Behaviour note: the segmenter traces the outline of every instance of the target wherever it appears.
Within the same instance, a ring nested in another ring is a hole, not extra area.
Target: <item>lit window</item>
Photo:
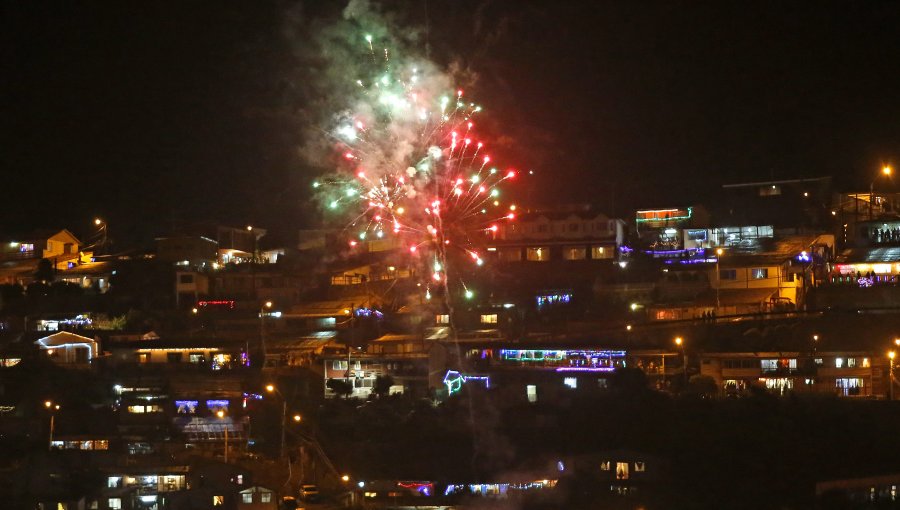
[[[498,315],[496,314],[485,314],[481,315],[480,320],[482,324],[497,324],[498,320]]]
[[[610,469],[610,462],[608,461],[603,461],[605,462],[601,462],[600,467],[601,470],[604,471],[609,471]]]
[[[271,492],[262,492],[261,495],[261,503],[269,503],[271,502],[272,494]]]
[[[568,246],[563,248],[563,258],[566,260],[584,260],[586,257],[586,248],[582,246]]]
[[[548,261],[550,258],[549,247],[530,247],[526,249],[526,260],[531,261]]]
[[[212,497],[213,501],[213,506],[220,506],[224,505],[224,496],[220,495],[218,495]]]
[[[121,510],[122,508],[122,503],[121,498],[108,498],[108,503],[107,505],[110,510]]]
[[[616,479],[621,480],[625,480],[629,479],[629,464],[626,462],[616,462]]]
[[[768,279],[768,268],[753,268],[751,271],[751,279]]]
[[[242,499],[242,503],[252,503],[252,493],[243,493],[242,495],[241,493]]]
[[[108,479],[107,487],[110,488],[117,488],[121,487],[122,477],[114,476],[109,476]]]
[[[863,358],[862,361],[862,367],[865,368],[869,368],[870,366],[870,362],[869,358]]]
[[[438,324],[449,324],[449,315],[447,314],[438,314],[440,315],[436,315],[436,321],[434,321]]]
[[[528,402],[533,403],[537,401],[537,392],[536,385],[526,385],[526,394]]]
[[[347,370],[348,368],[348,362],[346,361],[336,360],[332,362],[332,369],[335,370]]]
[[[576,389],[577,387],[577,378],[573,377],[566,377],[563,382],[565,386],[570,387],[568,388]]]
[[[852,368],[856,367],[856,358],[847,358],[847,366],[848,368]]]
[[[843,368],[844,362],[843,358],[836,358],[835,361],[835,367],[838,368]]]
[[[636,462],[635,463],[635,467],[634,471],[637,472],[645,472],[645,463],[640,461]]]
[[[601,259],[611,259],[613,256],[613,250],[603,246],[595,245],[591,247],[591,258],[596,260]]]

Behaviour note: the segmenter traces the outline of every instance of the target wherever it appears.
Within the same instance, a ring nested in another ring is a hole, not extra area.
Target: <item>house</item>
[[[239,510],[278,510],[278,498],[277,494],[274,490],[258,486],[252,486],[239,492],[239,497],[236,507]]]
[[[63,331],[39,339],[34,343],[51,360],[56,363],[70,366],[79,365],[85,366],[99,356],[99,345],[96,340],[69,332]]]
[[[15,284],[26,285],[34,280],[34,274],[38,267],[38,262],[42,259],[48,259],[55,270],[65,270],[82,263],[90,262],[91,254],[80,252],[82,244],[69,230],[38,230],[27,235],[0,243],[0,284]]]

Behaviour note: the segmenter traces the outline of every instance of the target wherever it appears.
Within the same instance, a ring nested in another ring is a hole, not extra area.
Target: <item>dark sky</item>
[[[900,162],[900,2],[588,2],[432,0],[426,3],[389,1],[384,9],[426,34],[432,57],[439,62],[460,61],[479,76],[471,89],[509,140],[502,156],[513,165],[538,172],[524,193],[532,202],[593,201],[622,214],[627,207],[689,203],[709,197],[724,182],[832,175],[843,185],[867,187],[883,161]],[[312,225],[307,189],[313,177],[299,156],[306,73],[296,51],[312,43],[285,27],[314,25],[339,15],[341,2],[290,2],[263,0],[252,2],[4,2],[0,46],[4,196],[0,230],[18,232],[42,226],[85,231],[95,214],[109,219],[113,235],[151,234],[181,220],[202,219],[286,229]]]

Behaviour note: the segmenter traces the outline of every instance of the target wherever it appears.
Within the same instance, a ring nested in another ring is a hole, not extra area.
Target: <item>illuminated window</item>
[[[242,495],[241,493],[242,499],[242,503],[252,503],[252,493],[243,493]]]
[[[604,471],[609,471],[610,469],[610,462],[608,461],[603,461],[605,462],[601,462],[600,467],[601,470]]]
[[[213,501],[213,506],[220,506],[224,505],[224,496],[220,495],[212,497]]]
[[[768,279],[768,268],[752,268],[751,271],[751,279]]]
[[[440,315],[436,315],[436,321],[435,319],[436,324],[449,324],[449,315],[447,314],[438,314]]]
[[[335,370],[347,370],[348,368],[348,362],[346,361],[338,360],[334,360],[332,363],[332,369]]]
[[[629,464],[626,462],[616,462],[616,479],[621,480],[625,480],[629,479]]]
[[[862,367],[865,368],[869,368],[870,366],[870,362],[869,358],[863,358],[862,361]]]
[[[260,494],[261,498],[260,502],[263,503],[269,503],[271,502],[272,494],[271,492],[263,492]]]
[[[591,246],[591,258],[596,260],[603,259],[609,259],[613,258],[614,250],[607,247],[602,246],[598,245]]]
[[[482,324],[497,324],[498,322],[498,315],[496,314],[485,314],[481,315],[480,320]]]
[[[537,392],[536,385],[526,385],[526,394],[528,402],[533,403],[537,401]]]
[[[563,248],[563,258],[566,260],[584,260],[586,257],[586,251],[585,247],[581,246],[568,246]]]
[[[109,478],[108,476],[107,487],[110,488],[120,488],[122,483],[122,477],[116,476],[110,476]]]
[[[635,467],[634,471],[637,472],[645,472],[645,463],[643,462],[637,461],[639,462],[635,462]]]
[[[107,505],[110,510],[121,510],[122,508],[122,503],[121,498],[108,498],[108,503]]]
[[[835,367],[838,368],[843,368],[844,364],[844,359],[842,358],[836,358],[835,361]]]
[[[570,387],[568,388],[576,389],[577,387],[577,378],[573,377],[566,377],[563,382],[565,386]]]
[[[137,362],[143,364],[150,363],[151,359],[151,357],[150,353],[138,353],[137,356]]]
[[[526,260],[531,261],[548,261],[550,258],[549,247],[530,247],[526,249]]]

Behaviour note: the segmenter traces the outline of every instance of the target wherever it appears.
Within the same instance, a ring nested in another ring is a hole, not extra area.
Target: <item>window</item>
[[[122,503],[121,498],[108,498],[108,505],[107,505],[110,510],[121,510],[122,508]]]
[[[564,385],[570,388],[575,389],[577,388],[577,378],[573,377],[565,377],[563,381]]]
[[[435,320],[436,324],[449,324],[449,315],[447,314],[438,314],[440,315],[436,315],[436,319]]]
[[[610,469],[610,462],[608,461],[603,461],[605,462],[601,462],[600,467],[601,470],[604,471],[609,471]]]
[[[635,467],[634,471],[637,472],[645,472],[645,463],[641,461],[637,461],[636,463],[635,461]]]
[[[526,394],[528,402],[533,403],[537,401],[537,392],[536,385],[526,385]]]
[[[107,487],[110,488],[119,488],[121,487],[122,477],[116,476],[110,476],[109,478],[108,476]]]
[[[271,502],[272,494],[271,492],[263,492],[259,495],[261,495],[261,503],[269,503]]]
[[[626,462],[616,462],[616,480],[625,480],[629,479],[629,464]]]
[[[145,364],[150,363],[151,359],[151,354],[149,353],[138,353],[137,355],[137,359],[138,363]]]
[[[253,494],[251,493],[242,493],[241,495],[242,499],[242,503],[252,503],[253,497],[252,499]]]
[[[582,246],[568,246],[563,248],[563,258],[566,260],[584,260],[586,257],[586,248]]]
[[[483,324],[497,324],[498,322],[498,315],[496,314],[483,314],[480,318],[480,322]]]
[[[499,260],[506,262],[517,262],[522,260],[522,256],[520,248],[501,248],[499,251]]]
[[[526,249],[526,259],[529,261],[548,261],[550,258],[549,247],[530,247]]]
[[[843,368],[844,364],[844,359],[842,358],[836,358],[835,361],[835,367],[838,368]]]
[[[837,378],[835,381],[835,386],[839,395],[844,396],[854,396],[863,394],[864,382],[863,378]]]
[[[348,368],[348,361],[336,360],[332,362],[332,369],[335,370],[347,370]]]
[[[29,252],[33,252],[34,250],[34,244],[32,243],[22,243],[24,244],[20,244],[19,248],[21,253]]]
[[[768,279],[768,268],[752,268],[751,271],[751,279]]]
[[[847,366],[848,368],[852,368],[856,367],[856,358],[847,358]]]
[[[734,269],[724,269],[719,271],[719,280],[737,280],[737,271]]]
[[[869,368],[870,366],[870,362],[869,358],[863,358],[862,361],[862,367],[865,368]]]
[[[224,504],[224,496],[220,495],[218,495],[212,497],[213,501],[213,506],[223,506]]]
[[[609,247],[602,246],[598,245],[593,245],[591,248],[591,258],[595,260],[605,259],[609,259],[613,258],[614,250]]]
[[[167,353],[167,362],[170,363],[180,363],[182,360],[182,353],[180,352],[171,352]]]
[[[205,356],[203,352],[190,352],[189,355],[189,362],[193,364],[201,364],[205,362]]]

